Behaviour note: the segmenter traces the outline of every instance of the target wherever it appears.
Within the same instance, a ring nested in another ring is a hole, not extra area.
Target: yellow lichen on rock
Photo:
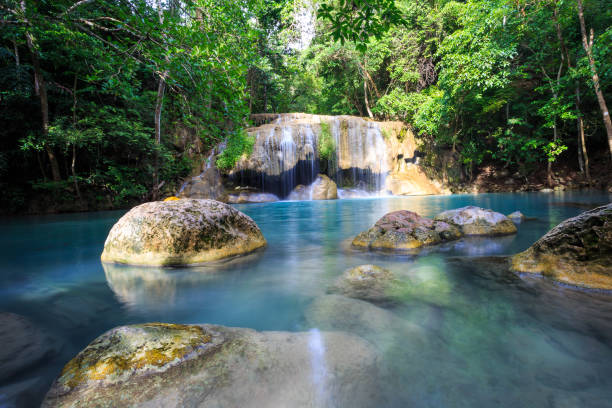
[[[181,199],[175,196],[171,196],[166,198],[162,201],[176,201]]]
[[[175,324],[155,323],[122,327],[110,331],[99,337],[67,364],[62,371],[58,382],[69,389],[82,385],[90,381],[103,381],[107,383],[114,383],[122,381],[139,372],[144,372],[148,370],[162,371],[174,363],[178,363],[188,358],[190,354],[203,349],[212,341],[212,336],[200,326]]]

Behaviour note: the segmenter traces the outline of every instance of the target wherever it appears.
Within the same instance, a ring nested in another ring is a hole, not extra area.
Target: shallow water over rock
[[[366,339],[380,356],[380,371],[375,372],[381,386],[378,405],[388,407],[562,406],[605,407],[612,399],[612,294],[568,288],[537,276],[519,276],[508,271],[506,256],[526,249],[556,224],[584,210],[576,206],[557,205],[564,202],[597,203],[610,202],[610,194],[526,193],[386,198],[235,205],[257,222],[269,244],[267,248],[242,258],[191,268],[146,268],[119,266],[103,267],[98,259],[109,229],[123,213],[117,212],[47,216],[2,220],[0,242],[0,310],[24,315],[39,329],[60,342],[59,352],[0,384],[0,393],[44,382],[47,389],[65,364],[94,339],[115,326],[148,322],[203,323],[267,330],[311,333],[303,347],[309,348],[307,362],[315,390],[317,376],[329,369],[319,357],[328,352],[325,333],[337,329]],[[350,240],[389,211],[409,210],[431,218],[442,211],[474,204],[506,215],[516,210],[536,219],[518,225],[518,234],[501,237],[470,237],[424,249],[418,256],[371,253],[350,249]],[[388,269],[402,284],[392,303],[382,306],[326,292],[347,268],[370,263]]]

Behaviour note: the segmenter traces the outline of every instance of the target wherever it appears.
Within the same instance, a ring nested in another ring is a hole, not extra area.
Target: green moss
[[[333,137],[330,130],[330,124],[326,122],[321,122],[321,133],[318,139],[317,147],[319,158],[329,161],[334,160],[337,146]]]

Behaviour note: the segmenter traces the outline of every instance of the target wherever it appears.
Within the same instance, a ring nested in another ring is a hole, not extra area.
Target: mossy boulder
[[[460,230],[455,226],[443,221],[433,220],[419,216],[417,213],[404,210],[392,212],[387,214],[377,221],[374,226],[366,231],[360,233],[352,242],[352,246],[371,249],[411,250],[426,245],[436,244],[457,239],[462,236]]]
[[[541,274],[567,284],[584,287],[612,290],[612,203],[583,213],[575,217],[566,220],[551,230],[525,251],[512,257],[512,269],[519,272]]]
[[[397,290],[399,283],[391,271],[375,265],[361,265],[356,267],[348,269],[342,274],[330,290],[332,292],[336,292],[352,298],[361,299],[376,302],[384,302],[389,301]]]
[[[447,222],[456,226],[466,235],[484,235],[489,236],[515,234],[517,231],[516,225],[509,218],[502,214],[491,210],[473,206],[467,206],[461,208],[445,211],[434,217],[434,220]]]
[[[378,357],[367,342],[355,336],[338,332],[326,333],[315,331],[298,333],[278,332],[257,332],[253,330],[210,325],[186,325],[150,323],[112,329],[95,340],[68,363],[46,396],[43,407],[111,407],[126,406],[137,407],[152,406],[175,407],[195,406],[200,407],[304,407],[336,405],[362,407],[374,406],[377,397]]]
[[[122,217],[112,228],[106,240],[101,258],[103,262],[112,262],[139,265],[166,266],[195,264],[222,259],[251,252],[267,244],[260,230],[252,219],[229,205],[214,200],[180,199],[182,200],[149,202],[135,207]]]

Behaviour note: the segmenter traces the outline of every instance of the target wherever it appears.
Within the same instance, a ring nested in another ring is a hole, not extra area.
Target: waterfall
[[[230,175],[234,183],[258,188],[285,198],[297,187],[310,185],[316,178],[321,169],[334,180],[345,196],[364,195],[379,195],[384,192],[386,178],[389,172],[389,153],[379,123],[356,117],[344,116],[335,117],[303,114],[281,114],[275,115],[263,114],[253,120],[261,125],[247,131],[256,138],[253,155],[240,161]],[[322,160],[317,150],[323,131],[330,133],[335,147],[335,152],[330,160]]]

